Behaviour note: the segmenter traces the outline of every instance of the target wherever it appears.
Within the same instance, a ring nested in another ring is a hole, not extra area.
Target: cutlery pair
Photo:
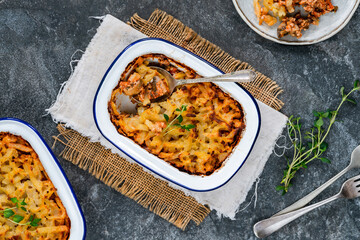
[[[314,209],[325,204],[337,199],[341,198],[352,199],[360,196],[360,175],[354,177],[348,180],[343,184],[341,189],[339,193],[329,198],[317,203],[304,207],[308,203],[313,199],[325,189],[339,178],[351,169],[360,167],[360,145],[353,150],[350,163],[347,167],[321,186],[312,192],[288,207],[277,213],[271,217],[267,219],[260,221],[254,225],[253,229],[255,234],[259,238],[263,238],[271,234],[297,218]]]

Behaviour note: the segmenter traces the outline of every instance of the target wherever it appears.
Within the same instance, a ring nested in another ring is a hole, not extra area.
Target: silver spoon
[[[164,69],[155,66],[151,66],[151,68],[155,69],[166,78],[169,84],[170,93],[151,101],[156,102],[163,101],[169,97],[174,90],[176,86],[190,83],[207,82],[214,82],[218,81],[223,82],[237,82],[242,83],[249,82],[253,81],[256,77],[256,73],[251,70],[242,70],[226,74],[219,75],[210,77],[193,79],[184,79],[178,80],[174,79],[170,73]],[[117,95],[117,101],[116,103],[119,111],[131,114],[136,114],[137,112],[136,108],[137,104],[135,100],[135,104],[128,95],[122,94]]]
[[[167,95],[155,100],[156,101],[162,101],[170,96],[174,90],[177,86],[191,83],[210,82],[235,82],[242,83],[249,82],[253,81],[256,77],[256,73],[254,71],[250,70],[242,70],[229,73],[210,77],[199,78],[193,79],[182,79],[176,80],[169,72],[162,68],[154,66],[149,66],[152,68],[156,70],[162,75],[163,75],[168,82],[169,87],[170,91]]]
[[[360,196],[360,175],[352,178],[348,180],[343,184],[341,189],[339,193],[327,199],[322,201],[300,209],[298,210],[277,216],[272,217],[261,221],[255,224],[253,228],[255,235],[259,238],[263,238],[268,236],[299,217],[312,210],[325,204],[337,199],[341,198],[352,199]]]
[[[353,151],[351,155],[351,160],[348,166],[340,172],[325,183],[312,192],[307,195],[291,205],[281,211],[277,213],[272,217],[277,216],[278,216],[298,209],[304,206],[308,203],[313,199],[325,189],[350,170],[354,168],[359,168],[360,166],[360,145],[353,150]]]

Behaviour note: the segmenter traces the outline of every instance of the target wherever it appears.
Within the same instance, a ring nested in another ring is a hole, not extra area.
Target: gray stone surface
[[[260,71],[272,78],[285,90],[281,97],[285,104],[282,113],[304,116],[304,122],[312,122],[312,109],[323,110],[335,107],[339,101],[338,89],[342,86],[351,87],[353,82],[360,74],[360,15],[358,10],[351,21],[339,34],[324,42],[310,46],[283,46],[264,39],[251,30],[238,15],[231,1],[203,0],[164,1],[144,0],[96,1],[74,0],[57,1],[36,0],[32,1],[10,0],[0,0],[0,117],[16,117],[27,121],[37,128],[50,146],[53,142],[52,136],[58,134],[50,116],[44,116],[46,110],[55,99],[60,86],[70,75],[69,59],[77,49],[85,49],[99,25],[98,21],[90,19],[87,16],[100,16],[109,13],[126,22],[136,11],[141,17],[147,17],[156,7],[168,12],[235,57],[248,62]],[[253,224],[257,221],[270,216],[312,190],[342,169],[348,164],[351,151],[360,143],[359,107],[347,105],[341,111],[341,121],[337,122],[328,140],[330,148],[326,156],[333,161],[331,165],[315,162],[305,171],[300,172],[294,182],[294,186],[288,194],[282,196],[274,189],[281,179],[286,160],[272,155],[267,164],[261,178],[258,189],[258,200],[255,209],[253,203],[244,211],[237,214],[235,220],[219,219],[214,211],[198,227],[192,222],[186,230],[182,231],[149,211],[100,182],[89,174],[61,158],[59,159],[76,193],[85,215],[88,230],[86,239],[256,239],[252,231]],[[360,200],[340,200],[310,213],[285,227],[267,239],[360,239]],[[354,170],[324,192],[317,200],[327,197],[337,192],[343,180],[360,172]],[[254,190],[254,186],[243,206],[249,202]],[[55,154],[59,154],[62,148],[55,148]],[[355,98],[360,99],[358,93]]]

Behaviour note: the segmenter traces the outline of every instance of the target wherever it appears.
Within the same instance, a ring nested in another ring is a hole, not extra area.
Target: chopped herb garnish
[[[21,222],[24,218],[23,216],[18,215],[14,215],[12,219],[13,221],[17,223]]]
[[[14,215],[15,214],[13,210],[7,208],[7,210],[6,208],[3,212],[5,218],[8,218]]]
[[[180,109],[178,108],[175,109],[175,111],[180,112],[169,124],[169,119],[170,119],[168,115],[167,114],[163,114],[164,117],[167,123],[167,127],[162,131],[167,133],[165,133],[165,135],[171,131],[166,132],[166,130],[170,127],[172,126],[179,127],[188,131],[190,131],[190,129],[195,128],[195,125],[191,124],[185,125],[180,124],[182,123],[184,119],[182,115],[183,112],[187,110],[187,105],[182,105]],[[179,123],[175,123],[176,120]]]
[[[163,114],[166,121],[167,123],[169,120],[169,116],[167,114]]]
[[[21,215],[15,214],[15,212],[11,209],[20,209],[26,212],[27,213],[29,213],[27,209],[24,207],[28,204],[25,202],[25,198],[20,202],[15,196],[14,198],[10,198],[11,202],[15,203],[16,206],[11,208],[7,208],[3,210],[0,210],[0,213],[3,213],[4,218],[5,218],[14,223],[21,225],[29,225],[34,227],[38,226],[38,223],[42,220],[39,218],[35,218],[35,215],[31,215],[26,223],[22,224],[20,222],[26,217]],[[19,208],[19,202],[21,206]]]
[[[181,126],[181,128],[185,129],[189,131],[190,129],[195,128],[195,125],[190,124],[189,125],[185,125]]]
[[[38,218],[34,219],[30,222],[30,225],[34,227],[38,226],[38,223],[42,220]]]

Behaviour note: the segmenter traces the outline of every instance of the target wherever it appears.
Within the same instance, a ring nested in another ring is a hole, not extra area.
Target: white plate
[[[308,45],[323,41],[333,36],[346,26],[355,12],[360,2],[360,0],[332,0],[333,5],[339,7],[336,13],[328,13],[320,17],[319,26],[311,25],[308,30],[304,31],[302,36],[299,40],[296,37],[286,36],[280,39],[277,36],[277,27],[279,26],[279,22],[271,27],[265,24],[259,25],[257,18],[254,12],[253,0],[233,0],[236,9],[242,18],[247,24],[251,28],[256,32],[263,37],[278,43],[290,45]]]
[[[221,71],[200,57],[172,43],[162,39],[146,38],[137,41],[131,44],[120,53],[108,69],[99,87],[94,100],[94,118],[97,126],[102,135],[112,143],[116,147],[140,164],[166,179],[181,186],[194,191],[208,191],[213,190],[225,184],[238,170],[246,160],[254,144],[258,134],[260,126],[260,115],[258,107],[255,100],[248,92],[238,85],[234,83],[218,83],[217,85],[224,91],[228,93],[235,99],[240,102],[244,110],[246,119],[246,128],[240,141],[222,167],[212,174],[208,176],[196,176],[180,171],[163,160],[150,153],[135,143],[130,139],[119,134],[110,120],[110,116],[108,110],[108,101],[110,100],[111,92],[118,83],[120,76],[127,65],[137,57],[145,54],[154,53],[160,53],[180,62],[195,70],[199,74],[205,76],[211,76],[222,74]]]
[[[12,118],[0,118],[0,132],[8,132],[20,136],[27,141],[38,155],[41,162],[47,174],[57,190],[57,192],[66,210],[71,222],[71,224],[69,240],[74,240],[85,239],[86,229],[84,218],[75,195],[65,174],[56,158],[39,133],[38,131],[29,124],[21,120]]]

